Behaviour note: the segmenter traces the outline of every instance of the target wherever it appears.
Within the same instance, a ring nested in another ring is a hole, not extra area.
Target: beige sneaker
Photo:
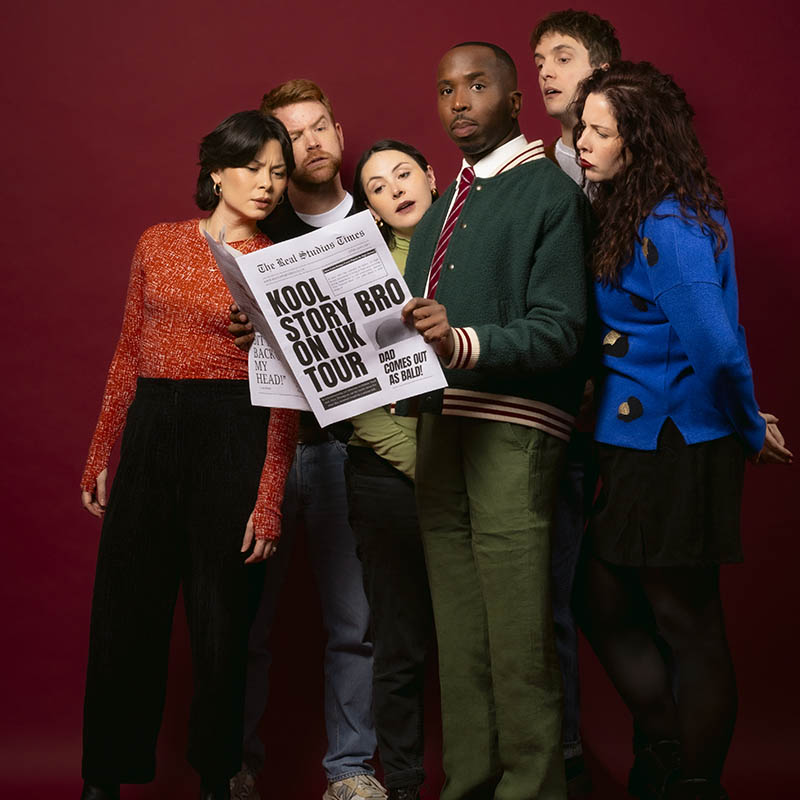
[[[244,765],[241,770],[230,780],[230,794],[231,800],[260,800],[260,795],[256,786],[256,774]]]
[[[375,777],[369,774],[360,774],[344,779],[329,783],[326,791],[323,796],[323,800],[357,800],[364,798],[371,800],[386,800],[387,792]]]

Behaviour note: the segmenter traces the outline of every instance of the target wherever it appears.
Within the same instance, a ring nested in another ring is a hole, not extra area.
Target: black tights
[[[737,710],[735,674],[725,634],[717,567],[618,567],[590,556],[584,559],[576,592],[576,612],[586,636],[643,733],[652,741],[679,739],[681,747],[681,770],[684,777],[719,778],[732,736]],[[678,682],[673,693],[671,668],[657,642],[660,635],[670,648]]]

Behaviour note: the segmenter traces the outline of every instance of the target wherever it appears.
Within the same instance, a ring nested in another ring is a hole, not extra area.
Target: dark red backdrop
[[[543,115],[526,39],[538,16],[558,6],[511,0],[389,4],[231,0],[52,3],[34,0],[5,11],[3,90],[4,319],[3,374],[4,457],[0,461],[5,546],[0,577],[3,610],[0,787],[27,786],[24,797],[76,797],[80,754],[80,720],[90,592],[99,526],[78,506],[78,480],[118,331],[131,251],[141,230],[156,221],[190,217],[198,138],[231,112],[256,106],[265,90],[289,77],[310,76],[328,90],[345,130],[347,179],[362,148],[387,135],[414,142],[429,156],[443,185],[454,176],[459,159],[436,119],[433,79],[437,58],[451,43],[484,38],[504,45],[518,61],[525,100],[522,122],[528,137],[554,138],[556,126]],[[735,231],[742,305],[761,406],[780,415],[790,444],[800,451],[800,425],[796,419],[798,266],[795,137],[799,119],[795,78],[800,15],[794,2],[766,0],[756,3],[677,0],[667,4],[598,0],[590,7],[616,23],[627,58],[647,58],[674,74],[696,107],[698,128],[714,170],[726,190]],[[798,514],[789,492],[797,490],[797,469],[761,468],[749,470],[744,513],[747,564],[724,571],[725,599],[741,688],[741,714],[726,777],[740,797],[778,796],[795,768],[799,706],[794,666]],[[322,787],[321,638],[317,601],[300,551],[295,561],[277,632],[274,700],[267,723],[278,797],[315,797]],[[628,722],[607,681],[587,653],[585,668],[585,739],[610,775],[597,768],[598,781],[614,797],[628,761]],[[183,621],[179,618],[156,785],[130,791],[132,797],[188,796],[195,784],[182,759],[190,678]],[[436,785],[438,745],[434,724],[429,765]],[[757,788],[763,778],[775,791]]]

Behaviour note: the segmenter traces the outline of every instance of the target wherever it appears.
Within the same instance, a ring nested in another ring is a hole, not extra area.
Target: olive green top
[[[416,429],[417,419],[413,417],[399,417],[392,414],[388,406],[377,408],[354,417],[352,421],[354,432],[349,442],[349,445],[371,447],[380,456],[413,480],[416,461]],[[395,235],[395,245],[391,252],[401,274],[405,273],[405,267],[410,241],[405,238]]]
[[[401,237],[395,234],[395,241],[394,246],[391,251],[392,255],[401,274],[404,275],[405,271],[407,257],[410,245],[410,239]]]

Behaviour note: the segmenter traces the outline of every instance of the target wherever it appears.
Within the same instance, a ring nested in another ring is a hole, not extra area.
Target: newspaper
[[[435,352],[413,328],[402,321],[400,311],[411,295],[371,215],[365,211],[307,234],[246,255],[236,254],[218,243],[211,247],[234,297],[262,335],[267,328],[321,426],[325,426],[392,402],[445,387],[446,381]],[[228,278],[232,260],[239,273]]]
[[[221,236],[222,241],[218,242],[207,232],[203,231],[222,275],[233,298],[241,310],[247,314],[255,329],[255,338],[248,355],[248,373],[251,401],[253,405],[301,410],[310,410],[304,394],[278,348],[267,322],[240,271],[236,260],[243,254],[224,242],[224,230]]]

